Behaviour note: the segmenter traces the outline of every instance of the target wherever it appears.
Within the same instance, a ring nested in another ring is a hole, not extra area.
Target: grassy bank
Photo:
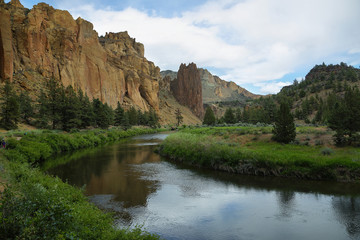
[[[113,225],[113,220],[111,216],[102,212],[90,203],[80,190],[63,182],[58,178],[49,176],[33,166],[50,159],[57,154],[100,145],[117,141],[121,139],[137,135],[158,132],[154,129],[134,129],[123,131],[114,129],[105,131],[101,130],[88,131],[69,134],[65,133],[55,133],[50,131],[29,133],[22,135],[20,141],[13,138],[7,138],[9,148],[1,153],[0,170],[1,177],[8,182],[0,198],[0,239],[158,239],[157,236],[144,232],[140,229],[131,230],[114,230]]]
[[[188,129],[169,136],[161,145],[159,150],[162,155],[180,161],[194,165],[226,171],[252,175],[262,175],[292,177],[308,179],[334,180],[341,181],[360,181],[360,148],[332,148],[323,145],[295,144],[289,144],[285,145],[276,143],[271,141],[271,131],[268,127],[256,128],[244,128],[238,127],[237,129],[233,128],[220,128]],[[307,134],[312,133],[318,136],[327,133],[321,130],[301,128],[297,130]]]

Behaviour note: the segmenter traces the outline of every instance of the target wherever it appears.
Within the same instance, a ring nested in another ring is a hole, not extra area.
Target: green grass
[[[303,146],[288,144],[286,145],[273,142],[266,142],[258,141],[250,142],[244,145],[228,142],[215,137],[218,134],[213,134],[216,130],[207,135],[211,131],[205,128],[205,134],[200,133],[200,129],[196,129],[195,133],[188,131],[176,133],[169,136],[160,146],[160,153],[166,156],[196,165],[213,168],[217,168],[220,165],[230,166],[235,168],[246,163],[255,168],[265,168],[272,170],[277,170],[281,167],[283,175],[294,175],[301,174],[309,178],[315,178],[333,179],[340,178],[343,180],[343,176],[337,176],[336,172],[338,168],[345,168],[355,174],[354,176],[345,176],[356,178],[351,180],[359,181],[360,169],[360,149],[356,148],[351,148],[333,149],[332,153],[328,155],[323,154],[323,147],[319,146]]]
[[[38,131],[23,135],[20,141],[13,138],[7,138],[8,148],[0,152],[0,177],[6,180],[7,185],[0,197],[0,239],[159,239],[157,235],[150,234],[139,228],[132,230],[117,230],[113,228],[113,220],[111,216],[102,212],[88,201],[80,189],[63,182],[58,178],[47,175],[37,168],[33,167],[35,163],[46,162],[56,155],[80,149],[89,148],[117,141],[129,137],[141,134],[153,133],[160,130],[148,129],[133,129],[126,131],[114,129],[110,130],[96,130],[73,133],[55,133],[51,131],[42,132]],[[60,164],[63,162],[57,162],[50,165]]]

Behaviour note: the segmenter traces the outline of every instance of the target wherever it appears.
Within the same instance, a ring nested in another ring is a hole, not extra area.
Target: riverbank
[[[102,212],[92,204],[88,202],[82,191],[63,182],[59,178],[49,176],[34,166],[47,161],[58,154],[115,142],[128,137],[161,131],[160,130],[143,128],[124,131],[118,129],[82,131],[75,133],[57,133],[49,131],[43,131],[29,132],[18,140],[11,137],[7,138],[7,149],[2,151],[0,158],[1,172],[1,178],[5,179],[8,184],[0,197],[0,215],[1,219],[0,234],[1,239],[27,238],[52,239],[158,239],[158,237],[143,231],[139,228],[132,230],[117,230],[113,228],[113,220],[111,216]]]
[[[321,180],[330,180],[342,182],[360,182],[360,148],[337,148],[322,144],[314,145],[308,143],[317,141],[308,136],[308,141],[306,144],[296,143],[284,145],[271,141],[271,128],[267,127],[233,127],[231,128],[209,128],[187,129],[171,135],[162,143],[159,149],[160,154],[173,160],[183,162],[188,164],[222,171],[248,175],[267,176],[290,177],[302,179]],[[320,129],[309,129],[299,128],[298,132],[307,130],[306,135],[310,135],[324,136],[316,140],[328,138],[326,134],[322,134]],[[300,132],[299,136],[302,137]]]

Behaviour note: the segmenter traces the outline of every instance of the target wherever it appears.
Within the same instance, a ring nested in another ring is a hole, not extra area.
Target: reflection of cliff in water
[[[141,172],[137,172],[133,165],[136,164],[141,164],[145,162],[156,162],[160,161],[160,156],[154,153],[155,146],[138,146],[134,144],[120,144],[109,146],[102,148],[97,151],[92,151],[76,160],[70,162],[64,165],[58,166],[54,169],[47,170],[51,174],[55,174],[65,181],[80,187],[86,185],[86,194],[91,196],[94,195],[114,195],[114,200],[123,202],[123,207],[141,206],[145,206],[147,201],[148,195],[156,191],[156,184],[152,181],[141,179]]]
[[[347,231],[350,237],[354,239],[360,239],[360,197],[348,197],[342,196],[340,197],[334,197],[332,201],[332,205],[336,214],[338,221],[345,225]]]

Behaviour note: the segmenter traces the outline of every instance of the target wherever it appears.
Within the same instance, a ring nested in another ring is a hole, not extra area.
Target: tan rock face
[[[144,58],[144,46],[133,39],[126,32],[120,33],[108,33],[105,37],[99,38],[91,23],[80,18],[75,21],[67,11],[58,10],[44,3],[40,3],[30,10],[23,8],[19,0],[14,0],[7,4],[0,4],[0,78],[15,81],[28,75],[35,76],[39,82],[52,77],[62,82],[65,86],[71,85],[76,89],[81,89],[91,98],[98,98],[114,107],[119,102],[137,106],[140,110],[148,110],[152,108],[159,111],[159,101],[158,97],[160,74],[160,69]],[[25,84],[28,88],[32,88],[30,84]]]
[[[203,97],[203,103],[209,103],[227,101],[244,101],[248,99],[254,99],[259,97],[259,95],[256,95],[237,85],[236,83],[223,80],[216,76],[213,76],[208,70],[199,68],[202,85]]]
[[[175,97],[180,104],[187,106],[192,110],[197,117],[202,118],[204,114],[202,95],[202,87],[201,83],[200,74],[197,68],[196,64],[192,63],[187,66],[182,63],[177,74],[177,78],[171,82],[170,87]]]

